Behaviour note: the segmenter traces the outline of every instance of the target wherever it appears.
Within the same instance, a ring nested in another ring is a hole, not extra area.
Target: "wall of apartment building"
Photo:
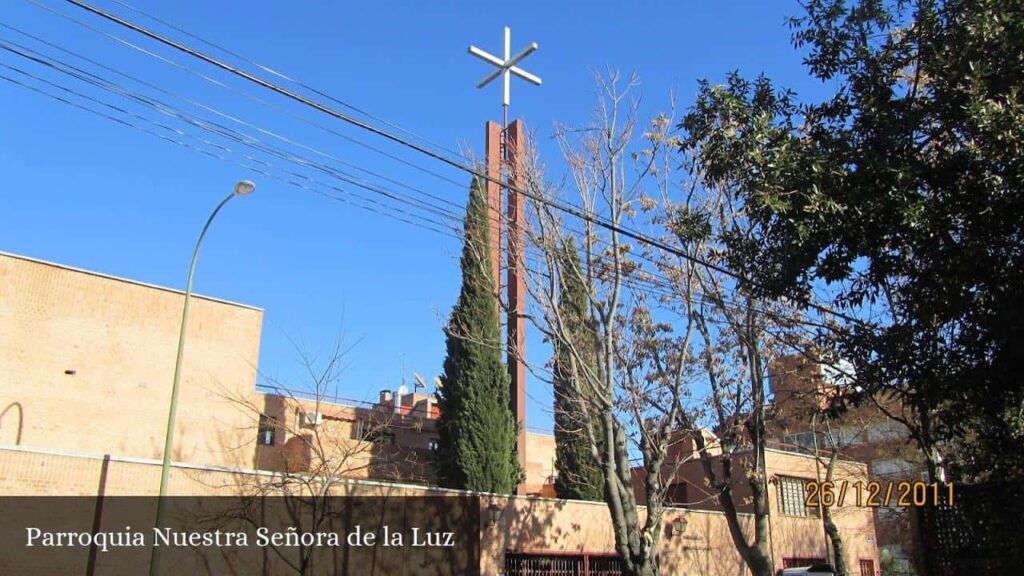
[[[777,358],[772,362],[769,370],[772,396],[771,415],[768,424],[771,432],[781,436],[793,432],[801,432],[809,428],[813,415],[819,412],[827,403],[828,391],[823,378],[821,366],[803,355],[797,354]]]
[[[604,504],[533,497],[475,494],[479,497],[480,531],[480,574],[496,575],[501,572],[506,552],[534,554],[588,554],[605,557],[614,554],[614,540],[608,508]],[[13,495],[69,494],[82,496],[155,495],[160,473],[159,462],[114,456],[107,460],[100,457],[0,446],[0,494]],[[732,543],[724,515],[715,511],[668,509],[663,519],[664,533],[659,554],[663,572],[731,576],[747,573]],[[218,469],[204,466],[177,465],[171,470],[170,495],[235,495],[249,492],[258,483],[269,484],[273,477],[269,472]],[[812,558],[822,556],[821,523],[785,516],[773,516],[771,546],[779,568],[784,558]],[[407,485],[354,481],[337,484],[335,494],[406,496],[433,495],[473,495],[468,493]],[[877,555],[864,539],[850,538],[847,542],[853,560],[871,559],[877,567]],[[503,511],[496,525],[489,527],[487,507],[495,503]],[[854,513],[840,525],[846,536],[857,523]],[[748,536],[752,528],[752,517],[741,514],[740,521]],[[88,549],[76,549],[76,562],[85,563]],[[153,518],[139,518],[133,525],[146,526]],[[216,558],[206,567],[216,572]],[[194,573],[205,573],[199,564]],[[687,525],[680,531],[682,518]]]
[[[829,421],[827,426],[812,420],[815,405],[825,405],[832,396],[842,392],[843,388],[826,385],[821,366],[802,356],[788,356],[778,360],[772,365],[773,383],[776,389],[767,431],[774,440],[809,447],[813,439],[812,428],[817,427],[819,448],[826,453],[832,438],[844,458],[865,462],[869,478],[882,483],[883,489],[891,482],[921,480],[924,469],[923,458],[905,426],[889,418],[886,413],[907,416],[897,398],[885,396],[876,397],[873,401],[848,406],[847,410]],[[913,557],[915,545],[911,523],[912,510],[891,507],[874,509],[878,545],[899,556]]]
[[[182,312],[183,292],[0,252],[0,373],[0,444],[142,458],[161,458]],[[176,422],[173,460],[206,465],[282,470],[303,460],[306,468],[311,465],[311,442],[330,455],[325,462],[353,477],[432,482],[435,474],[429,462],[437,406],[428,412],[425,394],[407,394],[404,399],[408,405],[384,422],[391,443],[359,441],[359,424],[370,411],[325,401],[319,409],[326,417],[322,428],[303,426],[300,420],[304,412],[317,410],[313,402],[255,391],[262,315],[261,309],[198,296],[192,299]],[[279,429],[274,446],[259,446],[257,432],[260,414],[272,415]]]
[[[812,516],[797,517],[787,513],[778,494],[784,478],[796,478],[806,481],[817,481],[826,479],[826,469],[810,456],[779,451],[767,450],[766,462],[770,483],[770,510],[773,519],[785,519],[772,529],[776,537],[787,539],[806,533],[801,530],[813,530],[817,535],[816,541],[805,542],[808,546],[802,551],[810,554],[817,549],[820,557],[825,544],[822,522],[816,510]],[[869,559],[878,567],[877,548],[877,538],[874,522],[874,509],[857,505],[853,495],[855,483],[868,481],[867,467],[864,463],[838,459],[834,467],[832,480],[837,487],[848,486],[843,502],[830,507],[832,519],[842,534],[851,562],[850,568],[856,570],[858,560]]]
[[[367,478],[432,484],[436,482],[432,445],[438,438],[436,427],[436,409],[428,409],[425,394],[405,394],[402,405],[409,408],[396,411],[388,399],[371,406],[358,407],[276,394],[253,394],[252,412],[267,415],[274,429],[271,444],[257,446],[256,467],[265,470],[321,470],[353,478]],[[524,486],[526,494],[553,496],[555,447],[553,435],[527,433],[527,465]],[[321,414],[322,422],[314,426],[305,421],[306,414]]]
[[[870,475],[889,475],[899,468],[908,468],[895,461],[914,463],[921,461],[916,447],[909,442],[909,434],[906,427],[889,418],[885,412],[902,415],[902,408],[897,398],[879,397],[873,401],[848,406],[845,411],[827,423],[816,422],[811,418],[834,397],[842,393],[844,389],[825,382],[822,366],[801,355],[792,355],[776,359],[771,368],[774,396],[767,425],[769,435],[773,440],[784,441],[802,433],[807,436],[814,426],[822,434],[827,432],[834,438],[844,457],[868,463]],[[819,443],[827,442],[826,438],[821,438]],[[874,470],[877,463],[879,470]]]
[[[768,449],[765,454],[766,471],[769,479],[768,498],[772,538],[786,543],[784,553],[776,551],[776,562],[780,568],[783,558],[826,558],[822,520],[817,512],[784,507],[780,494],[784,484],[798,481],[815,482],[826,478],[826,471],[812,456]],[[871,560],[878,567],[875,529],[872,508],[855,506],[852,487],[855,482],[867,482],[867,467],[863,463],[845,460],[838,460],[833,471],[833,481],[838,486],[844,483],[851,487],[842,505],[831,507],[833,520],[842,534],[854,566],[859,559]],[[721,510],[716,494],[707,480],[704,467],[695,454],[689,459],[686,454],[678,453],[674,464],[666,464],[665,478],[674,473],[667,492],[670,502],[687,509],[713,511]],[[749,514],[753,512],[752,491],[744,472],[744,462],[753,458],[749,453],[733,457],[731,488],[738,512]],[[718,478],[722,478],[723,462],[717,458],[713,466]],[[801,487],[798,493],[801,503],[805,490]]]
[[[554,435],[531,432],[527,432],[526,439],[526,463],[525,476],[521,492],[528,495],[555,497],[554,484],[556,472],[555,467],[556,449]]]
[[[368,478],[423,483],[435,483],[436,476],[432,462],[431,440],[437,438],[434,419],[426,417],[426,411],[395,411],[383,405],[359,407],[272,394],[254,394],[253,409],[269,417],[268,425],[273,427],[273,435],[261,437],[257,449],[257,468],[265,470],[308,472],[353,478]]]
[[[162,454],[183,302],[182,292],[8,254],[0,254],[0,384],[0,444],[41,447],[102,454],[112,453],[141,458],[158,458]],[[251,439],[256,422],[252,415],[233,407],[227,397],[251,392],[255,385],[262,315],[258,308],[196,296],[192,301],[183,367],[173,460],[213,465],[254,466],[255,451]]]

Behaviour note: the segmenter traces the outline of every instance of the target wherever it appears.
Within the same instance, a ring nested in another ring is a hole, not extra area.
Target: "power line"
[[[0,40],[0,47],[15,54],[116,94],[133,99],[163,114],[182,121],[261,152],[307,167],[312,167],[333,175],[337,175],[326,167],[281,151],[264,144],[257,138],[243,134],[231,133],[229,128],[212,129],[206,122],[198,120],[178,111],[158,100],[153,101],[106,81],[99,77],[72,66],[64,64],[57,60],[44,62],[45,54],[14,44],[38,55],[38,58],[7,46],[6,41]],[[20,74],[26,75],[57,88],[77,95],[102,106],[182,136],[190,137],[230,155],[231,151],[209,140],[140,116],[92,97],[31,75],[22,70],[1,65]],[[654,295],[667,296],[676,296],[667,285],[672,282],[664,276],[660,282],[642,278],[628,277],[623,279],[624,284],[634,289]],[[430,224],[439,224],[435,220],[394,207],[388,206],[374,200],[335,187],[328,183],[286,169],[285,173],[376,205],[426,221]],[[265,169],[261,170],[242,165],[261,174],[281,180],[308,191],[334,198],[301,182],[286,178],[281,178],[267,171],[275,167],[271,164],[247,155],[242,155],[249,161],[259,163]],[[433,232],[438,232],[457,239],[462,237],[435,229],[399,216],[393,216],[397,220],[409,223]],[[360,183],[359,187],[401,202],[407,202],[402,198],[398,198],[372,187],[368,187]],[[724,307],[728,307],[723,298],[717,297],[713,299],[701,295],[697,298],[706,301],[711,300]],[[529,268],[530,253],[527,251],[525,269],[532,274],[548,275]],[[445,211],[442,215],[451,220],[459,220],[458,215]],[[358,207],[382,214],[389,215],[375,208],[354,204]],[[449,225],[443,225],[444,231],[457,230]],[[229,160],[217,155],[211,155],[215,158],[233,163]],[[776,314],[765,311],[764,314],[778,318]],[[210,155],[202,150],[188,146],[186,147]]]
[[[227,139],[302,166],[314,168],[349,182],[348,178],[340,177],[330,169],[309,160],[287,153],[261,142],[258,138],[236,133],[225,127],[211,128],[208,123],[176,110],[171,106],[158,100],[154,101],[127,90],[95,75],[57,60],[45,61],[47,56],[14,43],[12,44],[39,56],[35,57],[6,46],[7,41],[0,40],[0,48],[36,63],[44,65],[115,94],[143,104],[163,114]],[[230,149],[210,141],[130,112],[124,109],[98,100],[29,74],[20,69],[5,66],[19,73],[30,76],[49,85],[129,116],[152,124],[177,135],[189,137],[227,153],[231,153]],[[640,277],[626,277],[622,282],[636,290],[658,296],[678,296],[666,286],[672,284],[668,278],[662,277],[660,282]],[[439,223],[422,215],[410,213],[402,209],[386,205],[360,195],[317,180],[306,175],[286,170],[285,173],[382,207],[434,224]],[[248,166],[243,167],[307,190],[333,198],[319,190],[287,178],[283,179],[266,171],[274,168],[273,164],[242,154],[247,160],[261,164],[266,170],[258,170]],[[400,217],[396,217],[363,205],[352,204],[376,213],[394,217],[394,219],[455,238],[459,236]],[[357,182],[358,186],[401,202],[409,203],[404,197],[398,198],[384,191]],[[725,299],[720,297],[710,298],[705,295],[697,295],[698,299],[726,308]],[[205,153],[221,160],[237,164],[221,156],[186,145],[184,146]],[[534,274],[548,275],[529,267],[530,255],[528,251],[526,270]],[[458,220],[458,215],[445,211],[440,214],[452,221]],[[125,77],[147,84],[131,76],[101,65]],[[775,312],[763,311],[766,315],[780,319],[785,319]],[[217,111],[200,103],[184,99],[207,110]],[[178,96],[158,87],[152,86],[162,92]],[[410,203],[414,207],[419,207],[419,203]],[[449,225],[444,230],[456,229]],[[58,46],[46,43],[56,48],[63,50]],[[85,57],[79,57],[87,61],[93,62]],[[180,141],[169,140],[183,145]],[[785,320],[792,322],[791,317]],[[236,121],[233,117],[225,116]]]
[[[149,19],[241,61],[257,67],[271,74],[312,92],[359,114],[413,137],[430,145],[435,148],[465,159],[470,160],[467,156],[438,143],[358,107],[335,97],[299,80],[238,53],[201,37],[182,28],[168,21],[147,12],[122,0],[112,0],[118,4]]]
[[[76,67],[57,61],[48,61],[44,55],[34,56],[13,48],[5,41],[0,41],[0,48],[26,59],[58,71],[105,90],[112,92],[148,107],[164,115],[174,118],[222,137],[284,160],[312,168],[348,183],[400,202],[405,203],[456,221],[458,217],[452,212],[423,201],[416,200],[372,184],[367,183],[321,163],[297,156],[266,144],[257,138],[192,116],[181,112],[172,106],[160,101],[143,96]],[[159,125],[168,130],[177,131],[167,126]],[[118,109],[121,113],[132,114],[122,109]],[[99,102],[94,99],[84,96],[92,101]],[[208,144],[215,145],[207,141],[203,141]]]
[[[3,27],[79,59],[155,90],[232,121],[254,129],[283,141],[332,159],[353,168],[416,191],[454,207],[459,207],[455,203],[403,183],[343,161],[331,155],[279,135],[273,132],[252,124],[187,97],[180,95],[86,57],[12,26],[0,23]],[[181,67],[181,66],[156,55],[118,37],[107,34],[75,19],[68,17],[68,19],[93,31],[101,33],[105,36],[151,56],[157,57],[159,61]],[[102,87],[123,96],[127,94],[121,89],[111,87],[112,83],[99,79],[105,83]],[[223,84],[209,77],[199,73],[193,73],[198,77],[214,83],[219,86]],[[168,109],[174,109],[167,104],[157,101],[160,105],[159,112],[166,114]],[[499,212],[498,219],[488,215],[489,220],[500,222],[505,222],[508,218]],[[251,144],[259,140],[243,134],[245,140],[244,144]],[[70,65],[66,65],[93,78],[100,78],[93,74],[89,73]],[[42,56],[41,53],[12,42],[13,45]],[[444,216],[455,220],[459,218],[456,214],[446,211]],[[199,124],[186,118],[190,124],[196,125],[206,130],[210,130],[208,126]],[[129,94],[128,97],[138,100],[142,97]],[[213,132],[222,137],[226,135],[218,130]],[[582,235],[582,232],[570,229],[570,232]],[[302,165],[309,165],[309,161],[301,160]],[[60,62],[59,60],[49,57],[52,62]],[[72,74],[77,78],[82,79],[78,74]],[[233,140],[238,141],[237,137],[230,136]],[[146,102],[151,108],[153,103]],[[91,84],[96,84],[92,80],[88,80]],[[459,185],[461,190],[462,183],[454,183]],[[293,162],[298,161],[290,157]]]
[[[258,139],[244,139],[230,133],[230,129],[214,130],[207,124],[174,111],[173,107],[165,106],[159,107],[144,98],[114,86],[104,85],[99,77],[88,78],[82,75],[88,73],[76,68],[81,74],[12,49],[0,40],[0,48],[35,63],[48,66],[70,76],[125,97],[132,98],[159,111],[164,114],[236,142],[290,161],[297,161],[270,147],[264,146],[260,147]],[[100,105],[130,118],[148,123],[167,132],[196,140],[205,145],[217,148],[221,152],[231,153],[230,149],[200,137],[145,117],[39,77],[19,68],[0,63],[3,67],[67,93]],[[7,77],[8,81],[44,94],[80,109],[94,113],[108,119],[215,158],[235,164],[264,175],[273,176],[265,170],[275,168],[271,164],[248,155],[242,154],[247,160],[260,164],[261,168],[240,164],[222,156],[141,127],[128,121],[123,120],[39,90]],[[384,205],[379,202],[316,180],[306,175],[285,170],[292,176],[321,185],[370,203],[425,220],[433,225],[437,223],[418,215],[409,213],[399,208]],[[309,189],[300,183],[289,180],[289,183]],[[398,217],[397,219],[416,225],[417,223]],[[359,207],[369,209],[364,205],[354,204]],[[454,214],[446,213],[449,217],[454,218]],[[386,216],[386,213],[371,209]],[[380,191],[371,188],[375,193]],[[312,190],[322,194],[320,190]]]
[[[0,79],[71,106],[75,108],[101,117],[121,125],[134,129],[193,151],[256,173],[315,193],[377,214],[457,239],[459,237],[450,231],[441,230],[361,204],[349,201],[344,198],[313,188],[299,182],[278,176],[262,168],[253,167],[169,137],[133,123],[110,115],[60,96],[35,87],[0,73]],[[65,87],[54,84],[11,66],[0,64],[0,66],[53,86],[75,96],[95,101],[105,107],[109,105]],[[334,188],[345,195],[367,200],[353,193],[339,188]],[[151,120],[139,117],[146,122],[153,123]],[[309,179],[303,175],[295,175],[301,178]],[[114,110],[122,110],[113,106]]]
[[[161,134],[72,102],[67,99],[39,90],[0,73],[1,79],[49,97],[82,110],[95,114],[119,124],[127,126],[225,162],[237,165],[260,174],[348,204],[434,232],[458,239],[460,236],[457,231],[438,230],[379,210],[353,203],[290,179],[280,177],[265,169],[253,168],[216,154],[212,154],[183,142],[169,138]],[[164,130],[183,136],[192,136],[183,131],[155,122],[122,108],[105,103],[91,97],[58,85],[14,67],[0,63],[3,67],[17,72],[59,89],[69,92],[77,96],[108,107],[120,113],[129,115],[134,118],[148,122]],[[550,371],[534,363],[528,363],[535,376],[538,371],[550,374]],[[193,137],[208,146],[216,146],[221,150],[231,153],[230,150],[204,139]],[[544,403],[531,395],[529,400],[543,407]],[[123,97],[129,97],[125,93],[114,91],[112,92]],[[7,51],[23,57],[26,56],[15,51]],[[263,163],[266,168],[273,168],[271,164]],[[301,178],[309,178],[304,176],[288,172]],[[536,275],[539,272],[526,268]],[[256,158],[246,157],[253,161],[258,161]],[[78,79],[85,81],[79,76],[72,76]],[[350,193],[337,189],[345,194]],[[544,377],[539,379],[547,381]]]
[[[463,184],[445,176],[347,135],[339,132],[323,124],[292,113],[285,109],[236,87],[230,85],[155,53],[116,35],[107,32],[41,3],[37,0],[23,0],[26,2],[119,44],[126,46],[149,57],[183,72],[201,79],[218,87],[232,92],[293,119],[317,128],[337,137],[431,176],[459,186]]]
[[[461,206],[445,198],[346,161],[326,152],[283,136],[185,96],[176,93],[111,67],[12,26],[0,22],[0,26],[27,37],[59,51],[169,96],[215,114],[223,118],[258,131],[279,140],[304,149],[353,169],[399,186],[456,208],[461,208]],[[11,41],[7,41],[13,45],[37,55],[43,54]],[[94,77],[95,75],[65,63],[68,66]],[[58,59],[48,56],[51,61],[60,62]]]
[[[230,129],[215,125],[219,129],[213,130],[203,121],[196,121],[177,113],[171,115],[183,120],[190,124],[211,132],[219,136],[228,138],[239,143],[273,155],[282,159],[321,171],[349,183],[353,183],[372,192],[379,193],[396,200],[414,205],[424,205],[429,206],[428,210],[451,220],[458,220],[459,216],[446,209],[437,212],[433,209],[438,207],[420,201],[411,201],[404,197],[398,198],[388,191],[353,180],[351,176],[331,169],[326,169],[323,165],[295,155],[289,154],[284,155],[279,151],[262,143],[256,138],[243,134],[226,134],[222,131]],[[452,206],[457,206],[448,200],[428,193],[399,181],[391,179],[376,173],[348,163],[315,149],[244,121],[189,98],[177,94],[114,69],[20,30],[0,23],[4,27],[29,37],[37,41],[86,61],[151,88],[179,99],[233,121],[252,128],[288,143],[330,158],[364,172],[368,173],[409,189],[417,191]],[[662,276],[659,281],[640,278],[631,278],[624,281],[629,285],[652,294],[666,296],[676,295],[666,286],[671,284],[670,280]],[[115,36],[110,35],[68,16],[54,12],[57,14],[104,35],[130,47],[157,58],[161,61],[186,70],[197,76],[220,86],[224,84],[203,74],[194,72],[177,64]],[[153,103],[144,98],[137,95],[125,94],[123,90],[116,88],[111,89],[109,81],[101,87],[153,107]],[[156,108],[159,113],[167,114],[168,105],[157,102],[161,105]],[[328,184],[324,184],[312,179],[312,181],[349,194],[353,193],[339,189]],[[716,297],[715,301],[724,306],[725,298]],[[645,274],[658,278],[659,274],[646,270]],[[91,80],[85,79],[75,73],[71,75],[97,85]],[[311,180],[308,176],[287,172],[307,180]],[[248,160],[267,164],[244,154]],[[414,215],[414,217],[436,223],[420,215]],[[656,264],[651,257],[640,255],[645,259]],[[76,70],[93,77],[97,77],[72,66]],[[363,200],[378,204],[377,202],[355,195]],[[206,140],[198,139],[209,145],[216,145]],[[262,103],[267,104],[258,98],[248,96]],[[403,213],[408,213],[401,209],[391,208]],[[45,8],[33,1],[29,0],[33,4]],[[574,233],[582,234],[582,232],[569,230]],[[163,128],[171,129],[167,127],[157,124]],[[506,219],[499,214],[499,218]],[[398,218],[404,222],[408,220]]]
[[[239,89],[227,85],[211,77],[156,54],[122,38],[98,29],[78,19],[56,11],[33,0],[25,0],[30,3],[49,12],[151,57],[162,63],[169,65],[220,87],[225,88],[292,118],[317,127],[327,132],[364,147],[462,188],[463,184],[383,151],[335,131],[319,123],[294,115],[279,107]],[[175,94],[86,58],[85,60],[146,85],[236,122],[252,127],[262,132],[325,156],[335,158],[300,143],[295,143],[272,132],[245,122],[205,105]],[[452,206],[458,206],[447,200],[349,163],[336,159],[341,163],[441,201]],[[663,286],[671,283],[668,279],[656,272],[645,272],[655,278],[661,277],[662,282],[648,281],[648,291],[652,290],[667,294]],[[509,219],[499,211],[497,218],[488,215],[488,220],[504,223]],[[51,46],[55,45],[7,25],[8,28]],[[657,266],[657,262],[652,257],[641,254],[639,257]],[[584,232],[566,226],[568,232],[582,236]],[[635,279],[630,282],[635,286],[644,283],[643,279]],[[57,48],[78,58],[83,58],[75,53],[62,48]],[[596,241],[601,244],[611,245],[610,241],[600,238]],[[300,162],[305,165],[309,165],[308,158]],[[453,213],[450,218],[459,219]]]
[[[154,53],[118,36],[99,29],[71,16],[57,11],[34,0],[24,0],[33,5],[113,41],[128,47],[158,61],[194,76],[219,87],[227,89],[289,117],[321,129],[331,134],[342,138],[454,185],[462,189],[464,184],[412,163],[345,135],[339,133],[324,125],[293,114],[282,108],[237,88],[228,85],[216,79]],[[176,94],[87,58],[16,28],[0,23],[0,25],[68,54],[165,93],[233,121],[252,126],[247,123],[213,108]],[[403,183],[398,184],[455,207],[461,207],[452,202]],[[340,160],[336,160],[343,164],[392,182],[387,177]],[[488,214],[489,221],[503,223],[508,221],[507,215],[499,211],[496,219]],[[583,232],[565,226],[569,232],[582,236]],[[258,127],[253,128],[279,138],[277,135]],[[598,243],[610,245],[609,240],[597,239]],[[214,45],[194,35],[189,34],[205,43]],[[297,144],[307,149],[313,149],[301,144]],[[652,259],[641,256],[646,259],[654,263]]]
[[[376,135],[409,148],[482,179],[499,184],[509,190],[606,229],[676,256],[696,263],[750,285],[765,288],[762,283],[756,282],[717,264],[685,252],[661,241],[586,212],[580,208],[550,199],[513,185],[412,142],[266,80],[157,33],[79,0],[64,0],[71,4],[205,62],[241,78]],[[805,299],[800,303],[817,311],[838,317],[850,322],[862,324],[861,320]]]
[[[59,96],[54,95],[25,84],[0,73],[0,79],[4,80],[44,95],[76,108],[93,113],[122,125],[128,126],[157,137],[224,161],[300,188],[305,189],[332,199],[419,227],[423,229],[458,239],[462,236],[455,230],[440,230],[414,222],[387,212],[382,212],[373,208],[353,203],[341,198],[310,187],[301,183],[281,177],[267,171],[250,167],[215,154],[211,154],[185,143],[171,139],[152,131],[78,104]],[[103,103],[65,87],[57,85],[8,65],[0,64],[0,66],[13,70],[43,82],[67,92],[108,106],[123,113],[129,113],[120,108]],[[553,374],[550,370],[534,363],[527,362],[530,371],[543,382],[549,382]],[[535,274],[544,274],[528,267],[529,272]],[[536,403],[541,404],[539,400],[531,396],[531,400]],[[539,375],[544,372],[548,377]],[[141,119],[147,119],[136,116]]]

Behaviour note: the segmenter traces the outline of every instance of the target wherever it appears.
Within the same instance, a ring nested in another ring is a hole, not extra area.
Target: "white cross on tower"
[[[519,68],[515,65],[536,50],[538,46],[536,42],[532,43],[516,55],[510,57],[511,39],[510,27],[504,27],[504,59],[497,57],[472,45],[469,48],[469,53],[497,67],[496,69],[485,77],[477,84],[477,88],[482,88],[500,75],[503,79],[504,86],[503,105],[507,109],[510,103],[510,74],[514,74],[538,86],[542,83],[540,78]]]

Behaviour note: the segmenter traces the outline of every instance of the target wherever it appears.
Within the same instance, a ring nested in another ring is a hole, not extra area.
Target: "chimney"
[[[394,413],[397,415],[401,414],[401,406],[403,402],[404,397],[406,394],[407,390],[405,385],[400,385],[397,389],[395,393],[394,404]]]

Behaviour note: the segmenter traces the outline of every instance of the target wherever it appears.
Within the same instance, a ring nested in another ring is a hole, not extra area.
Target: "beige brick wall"
[[[523,484],[523,490],[526,494],[548,496],[554,497],[554,478],[556,473],[555,464],[556,451],[554,435],[528,432],[526,438],[526,463],[525,476]]]
[[[143,495],[156,493],[183,295],[179,292],[0,253],[0,493],[11,495],[96,495],[102,489],[107,495]],[[169,495],[235,494],[253,479],[253,473],[202,469],[209,466],[248,469],[274,466],[257,459],[256,428],[259,407],[270,397],[254,393],[262,314],[258,309],[199,297],[192,302],[173,460],[193,464],[172,469]],[[501,527],[484,531],[482,539],[484,573],[495,574],[505,551],[610,552],[614,549],[606,506],[546,499],[501,497],[497,499],[507,510]],[[743,572],[720,513],[691,511],[670,513],[668,520],[685,513],[692,527],[684,537],[665,539],[664,562],[687,572],[733,574]],[[780,516],[773,508],[773,547],[776,557],[822,555],[820,521]],[[873,536],[870,510],[851,509],[841,514],[844,533],[850,533],[851,558],[878,558],[867,539]],[[553,438],[530,434],[528,483],[549,477],[552,469]],[[770,468],[799,474],[808,461],[783,454],[774,457]],[[329,421],[347,438],[353,421],[340,418]],[[114,456],[104,471],[103,453]]]
[[[613,554],[614,539],[607,507],[603,504],[532,497],[511,497],[480,494],[481,531],[481,574],[497,575],[502,567],[505,552]],[[729,535],[724,515],[711,511],[669,509],[663,521],[666,526],[681,518],[686,518],[687,527],[684,533],[663,536],[659,554],[663,573],[741,576],[747,573]],[[43,453],[34,450],[0,447],[0,493],[11,495],[67,494],[90,496],[97,495],[103,465],[103,458]],[[260,478],[269,479],[266,475],[243,470],[217,470],[177,466],[172,471],[169,493],[173,495],[233,495],[241,493]],[[812,557],[823,555],[820,521],[772,515],[772,548],[777,562],[786,557]],[[106,495],[154,495],[159,478],[159,463],[115,457],[108,463],[104,491]],[[401,485],[353,481],[337,486],[333,493],[344,494],[405,496],[426,495],[456,495],[460,492]],[[847,542],[853,559],[873,559],[877,567],[877,553],[865,540],[851,537]],[[487,506],[494,502],[504,509],[498,526],[487,527]],[[863,511],[851,511],[842,522],[844,526],[866,525]],[[743,529],[749,533],[752,519],[745,515],[741,517]],[[147,525],[148,519],[140,519],[139,526]]]
[[[783,514],[779,499],[779,476],[795,477],[810,481],[824,480],[826,472],[824,466],[818,467],[817,461],[813,456],[769,449],[765,456],[766,471],[769,479],[768,500],[774,557],[777,567],[781,567],[784,558],[826,558],[823,521],[818,516],[795,516]],[[867,464],[841,459],[836,464],[833,474],[836,491],[845,483],[848,489],[842,506],[836,505],[831,508],[832,517],[843,538],[852,570],[860,559],[871,560],[878,567],[877,535],[875,529],[873,508],[856,506],[853,485],[857,482],[867,482]],[[677,464],[666,464],[665,477],[674,469],[673,482],[687,485],[685,490],[673,491],[679,498],[685,495],[686,509],[716,511],[721,509],[714,491],[709,487],[702,464],[694,454],[691,459],[683,459]],[[744,474],[741,458],[751,458],[749,454],[734,456],[732,490],[735,504],[740,512],[749,513],[753,511],[751,487]],[[721,465],[716,460],[716,471],[721,479]]]
[[[146,458],[161,458],[183,301],[183,293],[10,255],[0,255],[0,444],[29,446]],[[198,297],[192,300],[173,456],[173,460],[216,465],[254,465],[256,421],[252,415],[233,408],[223,392],[250,393],[254,390],[263,311],[255,308]]]
[[[265,470],[308,471],[319,474],[357,478],[389,479],[420,483],[435,482],[433,455],[429,448],[429,439],[437,437],[434,420],[422,417],[422,413],[397,414],[387,407],[357,407],[269,394],[256,394],[249,408],[255,414],[263,413],[269,416],[275,429],[273,445],[257,447],[257,468]],[[315,426],[307,425],[302,415],[316,412],[322,414],[322,423]]]

